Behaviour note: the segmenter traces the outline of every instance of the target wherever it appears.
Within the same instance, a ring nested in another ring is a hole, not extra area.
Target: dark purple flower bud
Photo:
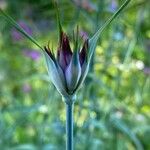
[[[86,63],[87,57],[88,45],[88,41],[87,37],[81,49],[80,48],[78,42],[79,39],[78,34],[78,27],[76,37],[74,35],[74,50],[72,51],[70,47],[69,40],[69,39],[65,33],[60,29],[60,38],[59,47],[57,53],[57,59],[55,59],[55,57],[53,53],[51,51],[49,47],[49,46],[44,48],[46,53],[48,53],[44,56],[46,56],[47,64],[50,74],[52,82],[53,82],[60,93],[65,96],[67,92],[68,95],[73,95],[76,90],[77,90],[77,85],[79,88],[80,83],[78,82],[83,80],[81,78],[82,70],[84,71],[86,69],[81,69],[84,63],[84,68],[88,64]],[[54,69],[55,71],[57,67],[57,71],[54,75],[52,72]]]
[[[58,49],[57,57],[59,64],[63,70],[64,71],[65,71],[71,60],[72,54],[71,48],[70,47],[69,40],[66,34],[62,32],[61,34],[60,41],[61,39],[60,44],[60,45]]]

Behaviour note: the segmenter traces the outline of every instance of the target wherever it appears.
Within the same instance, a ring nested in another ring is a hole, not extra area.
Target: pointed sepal
[[[88,45],[88,39],[86,39],[82,48],[79,54],[80,62],[82,68],[82,64],[83,65],[86,60],[87,62],[88,51],[88,47],[89,43]]]
[[[66,91],[66,87],[65,78],[63,72],[60,67],[57,63],[58,62],[56,62],[47,54],[48,53],[44,51],[44,55],[46,60],[47,67],[49,76],[52,82],[58,91],[61,95],[67,97],[68,95],[68,93]]]
[[[85,61],[82,66],[80,79],[79,80],[75,90],[73,91],[75,91],[79,90],[85,79],[88,73],[89,69],[90,62]]]
[[[81,67],[79,58],[79,54],[78,53],[74,53],[72,57],[71,61],[68,67],[65,72],[65,74],[68,90],[70,91],[71,95],[72,93],[76,87],[80,78],[81,74]]]

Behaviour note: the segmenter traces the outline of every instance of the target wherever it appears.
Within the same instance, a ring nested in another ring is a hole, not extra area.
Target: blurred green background
[[[99,40],[87,79],[78,94],[74,109],[74,130],[75,150],[150,150],[150,69],[150,4],[148,0],[133,0],[121,15],[104,31]],[[45,65],[44,58],[41,51],[19,33],[0,15],[0,150],[65,150],[65,106],[60,96],[50,81],[47,72]],[[50,45],[57,49],[58,36],[55,9],[51,0],[0,0],[0,7],[11,16],[31,35],[35,37],[42,46],[46,45],[50,39]],[[71,39],[73,28],[74,30],[78,24],[80,29],[80,36],[89,37],[107,20],[122,3],[124,1],[110,0],[59,0],[58,3],[60,9],[62,22],[64,30],[68,33]]]

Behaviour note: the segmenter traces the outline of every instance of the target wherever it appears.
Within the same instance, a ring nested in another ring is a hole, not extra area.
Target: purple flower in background
[[[73,0],[76,5],[83,8],[84,9],[89,12],[92,12],[97,10],[97,7],[92,1],[88,0]]]
[[[149,52],[150,52],[150,40],[146,40],[145,45],[146,50]]]
[[[117,10],[118,5],[116,0],[111,0],[111,2],[108,9],[109,9],[110,12],[113,12]]]
[[[41,57],[40,51],[39,53],[37,50],[29,50],[25,49],[24,51],[23,49],[23,55],[32,59],[36,61],[40,59],[39,58]]]
[[[150,75],[150,67],[145,67],[143,70],[143,71],[145,74]]]
[[[16,41],[22,40],[23,38],[22,34],[14,28],[11,30],[11,35],[13,40]],[[31,28],[23,21],[19,21],[18,23],[29,35],[33,35],[31,34],[33,33]]]
[[[22,87],[22,91],[25,93],[29,93],[31,90],[31,86],[27,83],[25,83]]]
[[[85,40],[89,38],[87,32],[83,31],[82,29],[79,34],[80,34],[81,37]]]
[[[38,29],[43,31],[46,32],[50,29],[48,28],[53,26],[53,24],[51,20],[41,19],[43,20],[37,20],[36,22],[36,26]]]

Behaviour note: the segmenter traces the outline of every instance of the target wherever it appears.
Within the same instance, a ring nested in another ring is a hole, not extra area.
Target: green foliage
[[[74,115],[75,149],[78,150],[137,150],[149,150],[150,146],[149,142],[150,136],[150,106],[149,100],[150,94],[150,75],[149,44],[150,32],[149,28],[150,24],[149,19],[149,1],[141,0],[131,1],[130,5],[125,10],[102,35],[98,43],[90,68],[90,72],[83,87],[79,91],[75,105]],[[0,150],[61,150],[65,149],[65,107],[59,95],[49,80],[45,66],[44,58],[40,49],[37,50],[35,46],[23,37],[18,40],[14,35],[14,28],[9,24],[0,15],[0,111]],[[18,22],[23,22],[32,29],[32,35],[37,39],[41,46],[47,45],[47,41],[53,44],[53,48],[55,53],[57,42],[57,29],[55,11],[52,1],[46,0],[31,1],[23,0],[8,0],[6,1],[0,1],[0,6]],[[58,2],[60,9],[63,27],[69,33],[71,39],[72,31],[78,24],[81,31],[91,35],[113,14],[113,10],[111,6],[111,0],[105,1],[84,1],[78,4],[78,0],[69,1],[63,0]],[[117,1],[118,7],[123,1]],[[37,55],[38,51],[42,55]]]

